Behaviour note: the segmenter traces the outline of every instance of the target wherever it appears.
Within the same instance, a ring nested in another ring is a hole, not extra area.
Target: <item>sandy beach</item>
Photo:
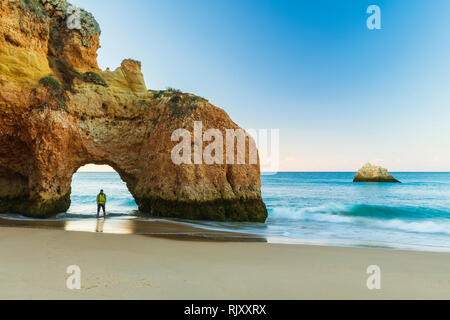
[[[0,227],[0,299],[407,299],[450,299],[450,254],[391,250],[274,244],[251,242],[195,241],[166,239],[158,237],[130,234],[117,234],[78,232],[60,230],[5,227]],[[381,290],[368,290],[366,284],[367,277],[366,270],[369,265],[378,265],[381,269]],[[66,288],[67,268],[71,265],[78,265],[81,270],[81,290],[70,290]]]

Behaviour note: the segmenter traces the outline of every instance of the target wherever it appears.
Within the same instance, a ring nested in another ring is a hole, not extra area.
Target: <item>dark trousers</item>
[[[97,214],[99,214],[101,209],[103,209],[104,216],[106,213],[105,208],[105,204],[98,204]]]

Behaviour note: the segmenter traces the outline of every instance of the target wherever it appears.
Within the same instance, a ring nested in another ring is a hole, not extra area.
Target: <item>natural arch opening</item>
[[[71,189],[71,203],[70,207],[66,213],[66,217],[88,218],[95,217],[97,212],[96,197],[102,188],[107,196],[107,203],[106,208],[108,216],[113,217],[119,217],[134,216],[138,211],[138,207],[133,197],[129,191],[126,184],[121,178],[119,174],[110,166],[106,165],[101,165],[89,164],[79,168],[72,178]]]

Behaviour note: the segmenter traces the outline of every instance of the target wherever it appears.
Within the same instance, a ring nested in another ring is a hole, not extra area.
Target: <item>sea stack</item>
[[[357,172],[354,178],[353,182],[381,182],[400,183],[400,181],[396,179],[390,174],[389,175],[388,170],[379,166],[374,166],[369,163],[367,163]]]
[[[193,132],[194,123],[200,121],[204,132],[212,128],[225,136],[226,131],[240,129],[223,110],[213,105],[205,98],[173,89],[160,91],[147,89],[140,62],[126,58],[116,70],[101,71],[97,63],[97,51],[100,46],[100,26],[91,14],[83,10],[76,10],[80,13],[79,25],[75,27],[68,26],[74,8],[65,0],[32,0],[2,1],[0,3],[0,213],[19,213],[30,217],[45,218],[66,211],[70,205],[72,175],[82,166],[88,164],[108,164],[117,171],[133,196],[141,212],[151,216],[223,221],[241,221],[264,222],[267,216],[267,209],[262,199],[259,160],[235,165],[222,162],[177,164],[171,158],[173,149],[180,142],[173,139],[173,133],[179,130]],[[194,141],[187,141],[188,146],[195,145]],[[250,144],[250,138],[247,134],[246,142]]]

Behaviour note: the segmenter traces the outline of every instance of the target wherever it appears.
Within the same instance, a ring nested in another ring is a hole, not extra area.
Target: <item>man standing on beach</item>
[[[103,211],[104,219],[106,219],[106,215],[105,206],[107,198],[106,195],[103,190],[100,190],[100,192],[97,196],[97,219],[99,219],[100,210],[102,207]]]

